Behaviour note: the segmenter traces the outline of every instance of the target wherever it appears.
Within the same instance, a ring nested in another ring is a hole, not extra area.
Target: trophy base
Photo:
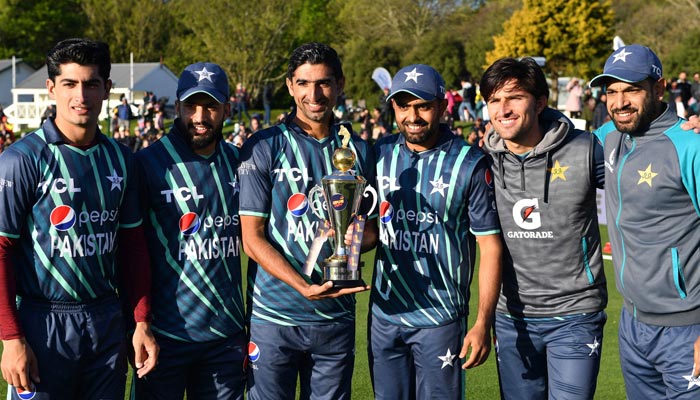
[[[367,284],[361,279],[361,267],[365,264],[361,261],[357,270],[353,271],[347,270],[347,261],[323,261],[321,264],[323,275],[323,282],[332,281],[335,288],[346,288],[363,287]]]

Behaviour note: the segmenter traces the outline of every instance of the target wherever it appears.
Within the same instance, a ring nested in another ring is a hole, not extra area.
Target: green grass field
[[[604,400],[625,399],[624,385],[620,368],[618,354],[617,331],[619,316],[622,300],[615,288],[613,270],[611,261],[605,261],[605,270],[608,281],[609,301],[607,310],[608,318],[605,329],[602,350],[602,360],[595,399]],[[362,400],[373,398],[367,359],[366,335],[369,292],[357,295],[357,329],[355,370],[353,380],[353,393],[352,398]],[[491,400],[500,398],[494,352],[492,351],[486,363],[476,368],[466,371],[467,389],[467,398],[478,400],[487,399]],[[366,283],[371,281],[371,270],[373,251],[362,256],[366,266],[363,272]],[[470,324],[476,313],[476,305],[474,301],[470,306],[471,311]],[[478,298],[478,286],[474,283],[472,287],[472,298]],[[0,398],[6,398],[6,385],[0,385]],[[607,242],[607,230],[602,226],[603,243]]]
[[[608,319],[605,327],[601,365],[595,399],[608,400],[625,399],[624,385],[619,364],[617,333],[620,309],[622,305],[622,300],[615,287],[612,261],[605,261],[605,270],[608,283],[609,301],[607,309]],[[366,318],[368,310],[368,293],[357,295],[357,347],[355,369],[353,380],[353,399],[369,399],[373,398],[367,359],[366,334]],[[466,377],[467,385],[466,398],[478,400],[500,398],[494,350],[493,349],[486,363],[476,368],[466,371]],[[470,326],[476,314],[476,302],[471,302],[470,307]],[[478,285],[472,283],[472,299],[478,298]],[[603,243],[607,242],[607,229],[602,226]],[[371,261],[367,257],[365,265],[371,265]],[[372,274],[367,267],[365,274]],[[372,254],[368,253],[365,257]]]

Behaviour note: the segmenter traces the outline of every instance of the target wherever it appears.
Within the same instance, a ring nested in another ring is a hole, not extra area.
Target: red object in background
[[[611,246],[610,242],[606,242],[603,248],[603,253],[607,254],[611,254]]]

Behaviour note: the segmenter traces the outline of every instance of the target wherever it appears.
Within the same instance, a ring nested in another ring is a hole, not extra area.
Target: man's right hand
[[[40,382],[38,366],[37,360],[31,348],[24,338],[19,339],[3,340],[3,350],[0,365],[4,379],[11,385],[20,390],[33,390],[32,382],[36,383]]]
[[[309,285],[302,294],[309,300],[319,300],[329,298],[335,298],[346,295],[358,293],[364,291],[369,290],[371,286],[364,286],[338,289],[333,287],[333,281],[328,281],[321,285],[313,284]]]

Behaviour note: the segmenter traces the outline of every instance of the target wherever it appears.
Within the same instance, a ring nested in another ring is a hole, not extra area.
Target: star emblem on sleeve
[[[121,192],[121,182],[123,181],[123,177],[118,176],[116,170],[113,169],[112,175],[109,175],[105,177],[111,182],[111,186],[110,191],[113,191],[115,188],[120,190]]]
[[[623,48],[621,51],[613,56],[614,57],[613,64],[616,62],[621,60],[621,61],[626,63],[626,58],[627,56],[632,54],[631,52],[627,52],[626,49]]]
[[[443,369],[447,366],[453,367],[453,361],[456,356],[456,354],[454,355],[452,354],[450,349],[448,348],[446,353],[445,356],[438,356],[438,357],[442,362],[442,363],[441,369]]]
[[[600,342],[597,341],[597,337],[594,337],[594,342],[590,344],[587,344],[587,345],[591,350],[589,354],[589,357],[594,355],[599,355],[600,346]]]
[[[556,159],[554,166],[548,169],[551,174],[550,182],[552,182],[556,180],[556,179],[560,179],[564,181],[566,181],[566,179],[565,172],[571,167],[567,166],[561,166],[559,161],[557,160]]]
[[[412,80],[416,83],[418,83],[418,77],[424,74],[422,73],[417,72],[417,68],[413,67],[415,68],[413,70],[409,72],[405,72],[406,77],[405,82]]]
[[[198,81],[201,81],[205,79],[208,80],[213,83],[211,76],[215,75],[215,73],[208,71],[207,71],[206,67],[203,67],[202,70],[198,71],[193,71],[199,75]]]
[[[700,387],[700,376],[698,377],[694,377],[691,373],[691,375],[684,376],[682,377],[688,381],[688,385],[687,390],[690,390],[693,386],[697,386]]]
[[[430,194],[434,193],[439,192],[444,199],[445,195],[444,190],[450,186],[450,185],[443,182],[443,178],[441,175],[438,180],[434,181],[430,181],[430,182],[433,187],[433,188]]]
[[[650,163],[646,169],[647,170],[638,170],[640,177],[638,184],[639,185],[643,183],[647,183],[651,188],[652,186],[652,182],[653,178],[657,176],[659,174],[652,171],[652,167]]]
[[[233,188],[234,195],[239,192],[239,185],[237,181],[237,180],[234,179],[233,181],[227,183]]]

